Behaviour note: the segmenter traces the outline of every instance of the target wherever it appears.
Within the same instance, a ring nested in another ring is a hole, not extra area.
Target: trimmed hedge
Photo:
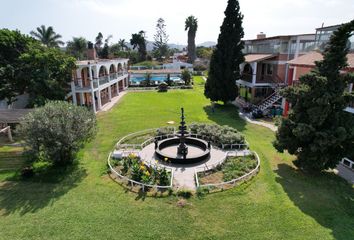
[[[204,138],[209,140],[214,143],[219,144],[245,144],[245,140],[244,136],[235,129],[226,125],[222,126],[215,124],[193,123],[189,125],[190,132],[193,134],[197,134],[200,135]]]

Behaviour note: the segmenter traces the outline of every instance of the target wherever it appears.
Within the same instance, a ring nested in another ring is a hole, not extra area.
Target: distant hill
[[[199,44],[197,44],[197,46],[212,47],[216,45],[216,42],[211,41],[207,41]]]

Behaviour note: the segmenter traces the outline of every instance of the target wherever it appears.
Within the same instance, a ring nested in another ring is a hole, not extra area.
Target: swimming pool
[[[142,75],[134,75],[132,74],[130,78],[130,82],[133,84],[139,84],[141,82],[146,80],[146,76]],[[165,75],[152,75],[150,79],[150,81],[154,82],[158,82],[159,83],[167,81],[167,76]],[[174,76],[170,76],[170,80],[175,81],[181,81],[181,80],[180,76],[176,76],[178,75]]]

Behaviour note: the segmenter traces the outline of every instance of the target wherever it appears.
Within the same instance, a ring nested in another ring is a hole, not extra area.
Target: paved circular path
[[[204,171],[199,167],[204,167],[208,169],[212,168],[223,161],[224,161],[227,151],[212,147],[210,153],[210,157],[204,161],[196,164],[169,164],[160,160],[158,164],[172,168],[174,170],[173,187],[178,189],[179,188],[184,189],[195,190],[196,189],[195,176],[195,171]],[[155,155],[154,142],[141,150],[140,157],[149,164],[154,165],[156,164],[157,157]],[[237,153],[235,151],[235,155],[243,154],[243,150]]]

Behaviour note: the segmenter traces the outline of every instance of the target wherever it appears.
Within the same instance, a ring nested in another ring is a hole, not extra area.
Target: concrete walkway
[[[196,168],[201,167],[212,168],[212,166],[221,162],[225,159],[226,152],[215,148],[211,148],[211,154],[212,158],[210,158],[203,162],[196,164],[169,164],[159,160],[159,164],[173,169],[174,173],[173,184],[174,188],[179,189],[185,189],[194,190],[196,189],[195,176],[195,172]],[[156,164],[157,157],[155,155],[154,143],[153,143],[143,148],[139,155],[148,163],[152,165]]]
[[[212,147],[211,151],[211,155],[208,159],[203,162],[195,164],[170,164],[160,161],[159,160],[159,164],[173,169],[174,173],[173,184],[174,189],[181,189],[196,190],[195,172],[199,172],[204,171],[207,169],[211,169],[215,168],[218,164],[222,163],[225,159],[227,151]],[[141,158],[149,164],[155,165],[157,157],[155,155],[154,142],[144,148],[140,153]],[[233,155],[241,156],[245,154],[245,151],[239,151]],[[248,150],[244,150],[248,152]]]
[[[262,126],[267,128],[273,131],[274,132],[276,132],[278,129],[278,127],[273,125],[274,124],[271,124],[255,120],[251,119],[249,115],[241,112],[239,112],[239,116],[243,119],[250,123]]]
[[[121,92],[120,92],[118,96],[112,98],[110,102],[107,103],[103,106],[102,107],[98,112],[104,112],[108,111],[114,107],[127,92],[125,91]]]

